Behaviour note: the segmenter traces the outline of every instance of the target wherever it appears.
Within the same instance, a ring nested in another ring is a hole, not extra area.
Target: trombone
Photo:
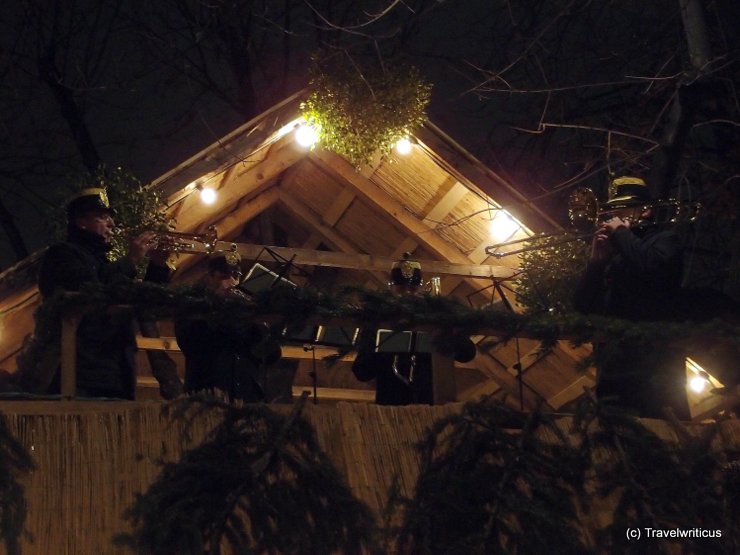
[[[536,235],[531,237],[500,243],[486,247],[485,251],[487,255],[500,258],[589,238],[593,236],[600,222],[608,221],[617,213],[629,207],[632,211],[632,215],[627,217],[631,228],[636,229],[650,225],[668,226],[683,222],[693,223],[701,214],[701,204],[694,202],[684,202],[673,199],[659,200],[641,205],[627,204],[615,204],[601,210],[597,198],[591,189],[583,187],[573,191],[568,197],[568,217],[572,227],[571,231]],[[512,250],[501,252],[501,248],[528,242],[561,238],[546,245],[535,244]],[[649,210],[650,215],[645,217]]]

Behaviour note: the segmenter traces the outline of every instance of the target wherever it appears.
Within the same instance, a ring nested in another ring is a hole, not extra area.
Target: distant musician
[[[651,199],[646,183],[638,177],[623,177],[614,180],[614,196],[604,204],[609,209],[609,217],[599,225],[593,239],[591,256],[574,294],[574,305],[578,311],[589,314],[600,314],[640,322],[669,320],[675,318],[674,300],[678,297],[683,273],[683,256],[680,238],[673,228],[663,229],[652,221]],[[596,393],[599,400],[642,417],[664,418],[664,407],[670,407],[680,419],[688,420],[690,416],[686,392],[685,353],[682,345],[675,341],[648,342],[641,338],[609,338],[594,346],[599,360]],[[634,225],[636,219],[642,220],[640,226]]]
[[[376,330],[362,330],[357,342],[357,355],[352,367],[353,374],[360,382],[376,380],[376,404],[387,405],[434,404],[433,385],[433,369],[431,347],[432,337],[428,334],[418,332],[399,334],[378,334]],[[421,295],[422,284],[421,264],[410,259],[410,253],[405,253],[403,259],[393,264],[390,276],[391,280],[389,286],[392,293],[398,295]],[[455,360],[466,363],[476,356],[476,347],[467,336],[456,336],[450,339],[453,346]]]
[[[186,358],[185,390],[190,393],[207,390],[218,390],[226,394],[230,400],[241,400],[247,402],[259,402],[264,400],[264,392],[260,382],[261,373],[280,359],[282,354],[280,345],[270,334],[267,326],[260,322],[248,322],[238,319],[219,319],[217,314],[211,318],[183,316],[175,320],[175,330],[177,341]],[[242,275],[240,256],[236,253],[216,254],[209,260],[207,272],[201,284],[204,294],[241,297],[246,295],[236,288]]]

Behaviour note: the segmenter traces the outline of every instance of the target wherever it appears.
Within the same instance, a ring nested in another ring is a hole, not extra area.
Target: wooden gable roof
[[[296,144],[292,130],[300,122],[300,94],[227,136],[154,182],[165,195],[180,232],[203,233],[214,224],[220,239],[252,246],[243,252],[266,265],[275,261],[262,249],[263,245],[308,272],[312,284],[323,289],[348,283],[385,288],[391,263],[407,251],[422,262],[425,276],[440,275],[443,292],[475,307],[501,302],[502,291],[510,304],[516,305],[511,280],[518,272],[517,257],[493,258],[484,250],[493,242],[489,230],[490,221],[500,217],[518,223],[508,238],[512,240],[531,236],[535,230],[551,229],[556,223],[528,203],[515,187],[480,163],[430,122],[414,134],[412,151],[408,155],[394,154],[357,169],[338,154],[319,148],[311,150]],[[593,376],[578,369],[578,362],[589,350],[561,345],[551,354],[543,357],[535,341],[523,340],[480,350],[474,362],[459,366],[458,400],[499,392],[530,408],[539,402],[556,409],[583,393],[583,386],[593,385]],[[204,257],[196,254],[181,256],[174,280],[195,280],[203,271]],[[206,207],[195,194],[200,186],[217,189],[217,202]],[[491,343],[483,337],[475,338],[480,346]],[[520,363],[522,370],[522,383],[516,379]],[[501,198],[512,208],[503,210]],[[341,378],[341,387],[346,388],[348,380]]]
[[[357,169],[338,154],[317,148],[312,150],[297,145],[292,130],[299,124],[301,92],[227,135],[151,183],[160,190],[180,233],[202,234],[214,225],[221,240],[242,244],[245,263],[259,262],[271,267],[280,263],[267,252],[293,261],[296,282],[309,281],[321,289],[350,283],[385,289],[391,262],[407,251],[422,262],[426,278],[439,275],[443,292],[475,307],[499,303],[503,292],[508,303],[516,305],[511,280],[517,273],[517,257],[494,259],[485,250],[493,242],[488,231],[491,219],[508,218],[517,224],[509,239],[523,238],[556,225],[548,216],[532,206],[511,184],[479,162],[430,122],[413,134],[414,147],[408,155],[394,154]],[[542,403],[556,410],[584,392],[582,388],[593,384],[593,373],[579,371],[578,362],[589,350],[561,344],[550,354],[541,354],[535,341],[522,339],[501,345],[476,336],[480,351],[474,361],[458,367],[457,399],[465,401],[486,394],[503,394],[526,408]],[[0,366],[12,371],[24,336],[32,331],[32,314],[39,301],[32,281],[34,261],[6,272],[29,276],[23,284],[0,291],[0,307],[6,313],[0,343]],[[193,281],[203,273],[206,257],[198,254],[181,254],[173,281]],[[360,383],[340,370],[324,384],[341,398],[352,398],[351,390]],[[205,206],[196,194],[201,186],[217,189],[217,201]],[[296,380],[309,373],[299,370]]]

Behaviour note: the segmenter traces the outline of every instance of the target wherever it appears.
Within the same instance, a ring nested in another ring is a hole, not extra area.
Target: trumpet
[[[639,205],[631,204],[614,204],[601,210],[596,194],[589,188],[580,188],[570,193],[568,201],[568,217],[572,227],[571,231],[543,234],[493,245],[485,248],[486,254],[498,258],[558,245],[592,237],[597,230],[600,223],[607,221],[628,208],[632,210],[632,214],[622,218],[629,221],[631,229],[638,229],[649,225],[668,226],[683,222],[692,223],[700,216],[702,208],[700,203],[679,201],[675,199],[660,200]],[[555,239],[546,245],[532,245],[504,252],[498,250],[504,247],[544,239]]]
[[[167,231],[157,231],[154,240],[153,250],[174,252],[175,253],[202,253],[211,254],[216,250],[216,246],[218,242],[218,236],[215,226],[211,225],[205,234],[195,234]]]

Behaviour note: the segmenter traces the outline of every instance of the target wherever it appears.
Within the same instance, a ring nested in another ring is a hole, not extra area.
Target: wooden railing
[[[61,329],[61,395],[63,399],[74,399],[76,392],[76,362],[77,358],[76,333],[84,312],[77,310],[73,310],[63,314]],[[435,404],[457,401],[455,385],[455,364],[452,359],[437,353],[433,353],[433,393]],[[720,395],[708,395],[691,404],[692,420],[699,421],[711,418],[722,411],[736,407],[740,402],[740,385],[735,385],[728,388]],[[282,355],[288,359],[320,358],[339,353],[336,349],[315,344],[316,353],[308,353],[300,347],[285,346]],[[149,349],[179,351],[175,337],[160,337],[158,338],[139,338],[137,346],[141,349]],[[372,392],[361,391],[351,394],[327,387],[322,393],[327,398],[370,401]],[[358,324],[346,318],[335,318],[321,322],[327,325],[345,326]],[[505,335],[499,330],[485,329],[480,331],[480,336],[498,336]],[[429,331],[435,328],[429,325],[413,327],[419,331]],[[297,394],[311,388],[298,386],[293,391]],[[108,310],[131,310],[130,307],[116,306]],[[391,330],[395,324],[389,321],[385,326]],[[349,353],[344,360],[351,360],[354,355]],[[526,333],[519,337],[527,337]],[[280,320],[275,316],[274,321]]]
[[[84,313],[74,310],[63,315],[61,325],[61,362],[60,391],[62,399],[70,400],[75,398],[77,389],[76,378],[77,345],[76,340],[77,330]],[[454,373],[455,364],[453,359],[435,351],[432,355],[433,377],[433,397],[436,405],[456,400]],[[352,361],[357,356],[355,352],[343,353],[337,348],[316,344],[310,344],[310,350],[294,345],[282,345],[282,359],[321,359],[331,356],[341,356],[339,360]],[[321,398],[336,400],[374,401],[374,391],[364,390],[351,390],[327,387],[316,391],[308,386],[293,386],[293,394],[299,396],[304,391],[320,394]],[[136,334],[136,349],[179,352],[180,348],[175,337],[146,337]],[[336,318],[329,320],[322,320],[322,324],[342,326],[357,324],[345,318]],[[118,312],[127,311],[133,312],[130,307],[117,305],[109,310]],[[432,327],[422,326],[417,331],[430,331]],[[266,320],[279,320],[268,316]]]

